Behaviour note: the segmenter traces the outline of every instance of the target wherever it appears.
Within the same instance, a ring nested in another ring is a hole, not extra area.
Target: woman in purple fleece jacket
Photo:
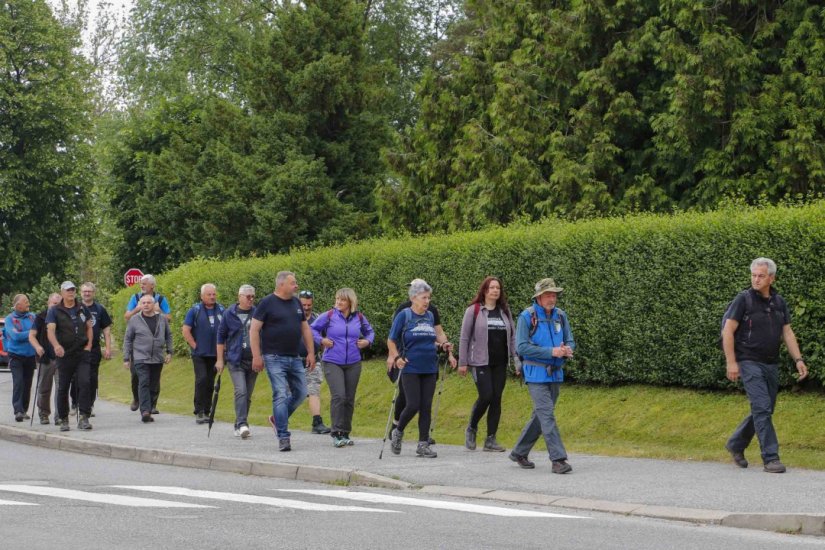
[[[331,411],[333,444],[336,448],[355,444],[349,437],[352,427],[352,418],[354,409],[355,395],[361,372],[361,350],[370,346],[374,340],[374,331],[365,316],[357,309],[358,301],[354,289],[342,288],[336,292],[334,308],[318,316],[311,326],[315,342],[323,348],[322,365],[331,396]]]

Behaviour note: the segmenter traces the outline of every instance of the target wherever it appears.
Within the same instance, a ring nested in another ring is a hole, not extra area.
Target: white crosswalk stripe
[[[473,513],[509,517],[533,517],[579,519],[586,519],[585,517],[533,511],[507,507],[500,507],[449,501],[443,501],[399,496],[376,493],[356,492],[340,490],[294,490],[280,489],[281,492],[307,494],[366,502],[375,503],[406,505]]]
[[[141,507],[186,508],[214,508],[213,506],[209,506],[161,500],[100,493],[95,493],[66,489],[41,486],[17,485],[6,485],[0,484],[0,491],[4,491],[41,496],[53,497],[122,506]]]
[[[195,498],[210,499],[252,504],[257,504],[310,511],[333,512],[360,512],[383,513],[397,513],[396,511],[354,506],[345,506],[317,503],[254,495],[198,490],[179,487],[157,486],[124,486],[118,485],[113,487],[117,488],[158,493],[162,494]]]
[[[25,506],[37,506],[37,504],[35,503],[21,502],[4,500],[0,499],[0,506],[4,505],[8,505],[10,506],[14,505]]]

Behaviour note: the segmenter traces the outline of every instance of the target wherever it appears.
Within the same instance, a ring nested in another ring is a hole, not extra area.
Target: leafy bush
[[[579,348],[568,370],[570,377],[579,381],[605,384],[636,383],[698,387],[726,387],[723,356],[716,346],[721,316],[735,293],[749,285],[749,262],[757,256],[772,257],[780,267],[776,286],[790,305],[794,328],[815,380],[825,380],[825,369],[821,364],[825,331],[825,282],[820,263],[825,254],[825,201],[798,208],[729,209],[706,214],[646,215],[568,223],[554,221],[448,235],[382,239],[270,257],[227,261],[195,260],[159,277],[159,289],[169,297],[177,335],[187,309],[197,300],[200,284],[214,281],[224,304],[232,303],[242,282],[256,286],[259,297],[273,290],[275,273],[283,268],[296,272],[301,288],[314,290],[318,312],[332,305],[335,290],[346,285],[356,289],[362,309],[377,330],[377,343],[385,340],[393,310],[406,295],[406,282],[422,276],[434,287],[434,300],[442,313],[445,330],[456,340],[463,312],[485,275],[500,275],[516,312],[529,303],[535,281],[550,276],[565,289],[559,304],[568,311]],[[112,300],[116,312],[124,309],[130,293],[124,290]],[[790,360],[784,356],[783,385],[792,384]],[[178,337],[178,349],[185,352],[185,343]]]

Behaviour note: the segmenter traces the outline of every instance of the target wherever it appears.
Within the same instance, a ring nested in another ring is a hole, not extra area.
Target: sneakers
[[[69,425],[68,418],[62,418],[64,419],[59,419],[59,425],[56,419],[55,424],[58,425],[61,432],[65,432],[70,431],[70,427]]]
[[[493,452],[502,452],[506,449],[498,443],[494,434],[491,435],[488,435],[485,441],[483,449],[484,451]]]
[[[416,451],[416,455],[420,457],[429,458],[437,458],[437,453],[431,449],[429,443],[426,441],[422,441],[418,443]]]
[[[556,474],[564,474],[568,473],[572,471],[572,466],[566,462],[566,459],[562,459],[560,460],[556,460],[552,461],[552,472]]]
[[[730,454],[733,461],[738,467],[743,468],[747,468],[749,464],[747,460],[744,455],[743,451],[735,451],[726,444],[725,447]]]
[[[403,431],[402,431],[397,428],[393,428],[391,436],[391,450],[394,455],[399,455],[401,451],[403,435]]]
[[[88,416],[86,415],[80,415],[80,418],[77,426],[79,430],[91,430],[92,426],[89,422]]]
[[[291,451],[291,447],[290,438],[286,437],[288,438],[283,438],[278,440],[279,444],[279,451],[282,452],[286,452]]]
[[[772,473],[786,473],[786,467],[778,460],[774,460],[764,464],[763,468],[765,472]]]
[[[248,426],[244,425],[242,425],[239,429],[239,436],[243,439],[247,439],[251,436],[251,432]]]
[[[475,450],[477,446],[476,440],[477,432],[476,430],[468,426],[465,431],[465,448],[471,450]]]
[[[139,407],[139,403],[137,400],[133,400],[130,406],[130,410],[133,411],[137,411]]]
[[[195,422],[198,424],[205,424],[209,422],[209,416],[205,414],[201,412],[202,413],[197,413]]]
[[[149,412],[143,412],[141,416],[141,421],[144,423],[150,423],[155,421]]]
[[[342,433],[335,433],[333,436],[333,443],[334,447],[339,448],[345,447],[347,444],[347,440]]]
[[[15,413],[15,421],[18,422],[22,422],[24,419],[24,413],[20,412],[16,412],[18,413]]]
[[[535,463],[531,461],[525,456],[516,454],[512,452],[509,455],[509,459],[517,463],[521,468],[526,469],[531,469],[535,468]]]
[[[345,439],[347,447],[348,446],[352,446],[354,445],[354,441],[349,437],[349,433],[344,433],[343,436],[344,440]]]
[[[327,427],[323,422],[320,416],[313,419],[313,423],[311,433],[316,434],[327,434],[331,433],[331,428]]]
[[[63,422],[63,419],[59,418],[60,417],[55,416],[54,421],[54,425],[57,426],[61,426]]]
[[[44,425],[48,425],[50,422],[48,414],[40,413],[39,416],[40,424]]]

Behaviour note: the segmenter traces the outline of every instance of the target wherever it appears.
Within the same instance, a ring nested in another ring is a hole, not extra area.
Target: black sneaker
[[[465,431],[465,448],[471,450],[475,450],[477,446],[476,438],[477,436],[477,431],[468,426]]]
[[[564,474],[568,473],[572,471],[572,467],[567,463],[565,459],[557,460],[552,461],[552,472],[556,474]]]
[[[726,443],[725,447],[730,454],[733,461],[738,467],[743,468],[747,468],[749,464],[742,451],[733,451]]]
[[[54,425],[56,426],[60,426],[63,424],[63,420],[60,418],[56,416],[55,415],[54,421]]]
[[[416,455],[421,457],[430,458],[437,458],[437,453],[431,449],[429,443],[423,441],[419,442],[416,451]]]
[[[331,428],[328,427],[321,421],[313,424],[311,432],[314,434],[327,434],[331,433]]]
[[[18,422],[22,422],[24,419],[24,413],[20,412],[16,412],[18,413],[15,413],[15,421]]]
[[[535,468],[535,463],[531,461],[525,456],[519,455],[512,452],[509,455],[509,459],[517,463],[521,468],[526,469],[531,469]]]
[[[39,416],[40,424],[44,425],[48,425],[50,422],[48,414],[41,413]]]
[[[133,400],[130,406],[130,410],[133,411],[137,411],[139,407],[139,403],[137,400]]]
[[[196,420],[197,425],[198,424],[205,424],[209,422],[209,416],[203,413],[198,413]]]
[[[151,413],[147,412],[143,412],[141,416],[141,420],[143,423],[147,423],[154,422],[154,420],[152,417]]]
[[[491,435],[488,435],[485,441],[483,449],[484,451],[493,452],[504,452],[506,449],[499,444],[496,439],[495,434]]]
[[[782,464],[780,460],[774,460],[764,464],[763,468],[765,472],[772,473],[786,473],[786,467]]]
[[[70,427],[68,422],[68,418],[62,418],[64,419],[60,419],[60,421],[59,428],[61,432],[65,432],[70,431]]]
[[[401,451],[403,435],[403,431],[396,428],[392,430],[391,439],[391,450],[394,455],[399,455]]]
[[[92,426],[89,422],[88,416],[86,415],[80,415],[80,418],[78,422],[78,426],[77,426],[79,430],[91,430]]]
[[[286,437],[288,438],[283,438],[279,439],[279,451],[282,452],[286,452],[291,451],[291,447],[290,438]]]

